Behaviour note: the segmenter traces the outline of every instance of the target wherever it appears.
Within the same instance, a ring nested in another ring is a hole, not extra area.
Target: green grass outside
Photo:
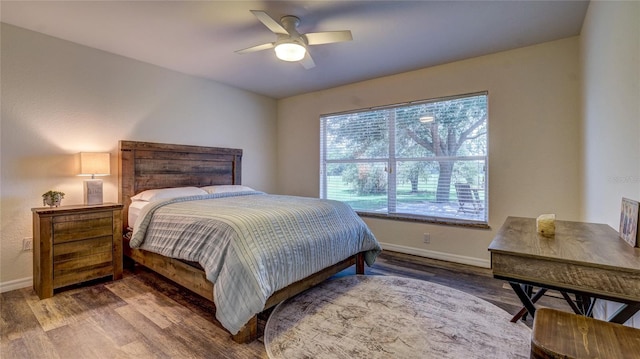
[[[350,204],[353,208],[361,210],[374,210],[387,207],[387,197],[386,193],[382,194],[358,195],[355,190],[352,190],[350,185],[343,183],[341,176],[328,176],[327,190],[328,194],[328,198],[341,201]],[[420,181],[418,185],[418,192],[411,192],[411,184],[407,182],[398,184],[396,190],[396,199],[397,203],[410,204],[414,203],[435,202],[435,188],[431,190],[426,189],[428,184],[424,181]],[[450,200],[456,200],[455,190],[450,193]]]

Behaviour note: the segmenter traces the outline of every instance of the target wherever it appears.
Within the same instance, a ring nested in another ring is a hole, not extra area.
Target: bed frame
[[[241,184],[241,171],[242,149],[236,149],[130,141],[119,142],[119,199],[123,206],[123,233],[128,233],[128,207],[131,201],[130,197],[144,190],[169,187]],[[126,236],[123,240],[123,251],[125,256],[213,302],[213,284],[207,280],[204,271],[200,268],[182,261],[142,250],[130,248]],[[355,264],[357,274],[364,274],[364,256],[362,252],[354,256],[337,263],[274,293],[267,301],[264,310],[269,309],[280,302],[316,285],[333,275]],[[257,316],[254,316],[238,333],[232,336],[233,340],[239,343],[249,342],[257,338]]]

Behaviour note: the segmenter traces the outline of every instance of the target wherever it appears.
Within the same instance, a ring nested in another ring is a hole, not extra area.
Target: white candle
[[[553,237],[555,233],[555,214],[542,214],[536,219],[537,232],[542,235],[548,237]]]

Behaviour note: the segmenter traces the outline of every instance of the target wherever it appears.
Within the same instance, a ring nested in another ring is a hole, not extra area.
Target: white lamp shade
[[[110,153],[89,153],[85,152],[80,154],[80,176],[105,176],[110,175]]]
[[[297,43],[287,42],[276,45],[275,50],[276,56],[280,59],[284,61],[288,61],[292,62],[299,61],[303,59],[306,53],[305,47]]]

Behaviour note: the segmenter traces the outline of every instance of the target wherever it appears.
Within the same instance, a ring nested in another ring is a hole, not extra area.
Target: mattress
[[[321,270],[361,252],[365,252],[365,261],[371,265],[382,248],[367,226],[348,205],[341,202],[302,197],[269,195],[261,192],[220,193],[171,199],[151,203],[140,210],[130,244],[132,248],[139,248],[173,258],[198,262],[204,269],[208,280],[214,283],[214,301],[216,305],[216,316],[220,323],[233,334],[237,333],[247,321],[263,309],[267,299],[278,290]]]

